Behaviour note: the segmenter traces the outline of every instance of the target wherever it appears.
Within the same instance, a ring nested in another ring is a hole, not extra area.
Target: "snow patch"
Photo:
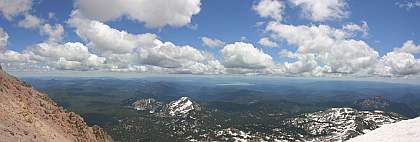
[[[420,142],[420,117],[416,117],[418,118],[408,120],[404,120],[396,123],[383,125],[382,127],[366,133],[366,134],[351,139],[347,142]]]

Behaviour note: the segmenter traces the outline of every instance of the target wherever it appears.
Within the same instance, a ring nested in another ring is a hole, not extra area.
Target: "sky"
[[[84,71],[113,72],[172,74],[255,74],[289,76],[328,77],[394,77],[410,78],[420,75],[420,0],[316,0],[156,0],[152,1],[140,0],[109,0],[105,3],[101,0],[68,0],[64,1],[48,0],[0,0],[0,62],[7,70],[31,73],[36,72]]]

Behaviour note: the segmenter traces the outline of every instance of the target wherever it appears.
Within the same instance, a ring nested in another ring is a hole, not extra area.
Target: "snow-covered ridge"
[[[163,111],[167,113],[171,116],[182,116],[188,114],[190,111],[195,110],[200,110],[200,106],[196,103],[190,100],[190,98],[186,97],[181,97],[180,99],[173,101],[166,105],[165,106],[163,109]]]
[[[420,117],[419,117],[412,119],[408,120],[404,120],[396,123],[383,125],[382,127],[366,133],[366,134],[351,139],[347,142],[420,142]]]
[[[194,106],[191,100],[187,97],[181,97],[180,99],[172,102],[168,104],[169,108],[169,113],[171,116],[175,116],[177,114],[185,114],[194,109]]]
[[[311,113],[306,114],[300,117],[296,118],[291,121],[294,126],[302,128],[307,132],[315,136],[320,136],[313,138],[308,138],[317,141],[342,141],[354,137],[358,135],[364,134],[365,131],[369,131],[377,128],[384,124],[388,124],[397,122],[403,119],[401,116],[395,114],[387,113],[380,111],[359,111],[355,109],[351,108],[332,108],[327,110]]]
[[[149,111],[149,113],[152,113],[159,112],[160,115],[165,116],[179,116],[183,117],[188,115],[192,110],[201,110],[201,108],[199,104],[194,102],[190,98],[186,97],[182,97],[178,99],[165,104],[152,98],[138,100],[132,104],[133,108],[139,111]]]

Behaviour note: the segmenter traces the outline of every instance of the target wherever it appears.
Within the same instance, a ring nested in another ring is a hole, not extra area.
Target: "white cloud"
[[[156,35],[148,33],[142,34],[133,34],[115,29],[99,21],[84,18],[78,11],[74,11],[68,23],[72,26],[76,28],[76,33],[89,44],[86,45],[93,50],[98,52],[98,54],[106,58],[109,65],[114,71],[132,71],[134,70],[179,73],[204,73],[202,71],[217,73],[224,71],[219,62],[206,53],[198,50],[190,46],[179,46],[169,42],[161,42]]]
[[[404,9],[411,10],[409,9],[420,7],[420,1],[416,0],[412,0],[410,1],[398,2],[394,3],[401,8],[406,8]]]
[[[196,49],[189,46],[177,46],[172,43],[168,42],[163,43],[159,42],[157,42],[157,46],[156,46],[149,48],[144,48],[140,49],[140,53],[139,54],[140,58],[140,62],[144,63],[142,64],[153,65],[168,68],[177,68],[185,66],[187,66],[196,62],[201,62],[205,60],[204,56],[201,52]]]
[[[68,60],[76,61],[80,61],[85,59],[89,57],[89,53],[88,48],[81,43],[76,42],[76,43],[69,42],[64,44],[52,43],[40,43],[32,46],[28,48],[23,52],[29,54],[30,54],[32,59],[39,61],[51,61],[51,60],[55,61],[61,58]]]
[[[9,35],[8,36],[7,32],[4,31],[3,28],[0,27],[0,52],[4,49],[6,49],[8,43]]]
[[[47,65],[59,69],[63,69],[70,70],[68,69],[77,70],[90,70],[95,69],[104,65],[106,59],[93,54],[89,52],[88,47],[87,47],[81,43],[77,42],[68,42],[64,44],[55,43],[49,42],[51,43],[40,43],[32,46],[24,50],[22,54],[29,56],[30,60],[38,63],[42,65]]]
[[[16,16],[20,15],[30,10],[32,5],[32,0],[0,0],[0,12],[6,19],[10,21],[11,20]]]
[[[420,53],[420,45],[417,45],[413,42],[415,41],[410,40],[408,41],[406,41],[401,48],[396,48],[395,47],[394,52],[403,52],[407,53],[416,54]]]
[[[240,38],[240,42],[241,40],[243,42],[248,40],[246,36],[241,36]]]
[[[259,44],[267,47],[278,47],[278,44],[272,41],[267,37],[265,37],[261,38],[258,42]]]
[[[92,48],[94,48],[99,51],[105,53],[109,52],[110,53],[116,53],[120,54],[133,52],[134,49],[140,47],[151,47],[155,45],[154,41],[157,39],[157,35],[148,33],[144,34],[136,34],[138,35],[131,34],[125,31],[121,31],[114,29],[103,23],[95,20],[91,20],[83,18],[79,15],[78,11],[74,11],[71,18],[68,22],[70,25],[76,28],[76,33],[82,38],[88,41],[88,45]]]
[[[217,39],[213,39],[208,37],[201,37],[201,42],[202,40],[203,45],[210,47],[216,48],[217,47],[223,47],[226,43],[222,41]]]
[[[19,20],[18,26],[25,28],[30,29],[38,28],[42,23],[43,21],[37,17],[29,14],[25,14],[24,19],[20,21]]]
[[[49,12],[48,15],[48,19],[52,19],[56,18],[56,14],[53,12]]]
[[[6,50],[2,52],[0,50],[0,61],[7,62],[29,62],[29,56],[25,54],[22,54],[18,52],[10,50]]]
[[[151,1],[147,0],[108,0],[106,3],[101,0],[77,0],[75,5],[87,18],[95,20],[104,21],[116,20],[117,19],[123,17],[140,22],[145,22],[146,27],[157,28],[166,26],[166,25],[178,27],[186,25],[191,22],[192,16],[199,13],[201,4],[200,0],[155,0]]]
[[[341,29],[332,28],[326,25],[312,25],[308,26],[304,25],[287,25],[275,22],[270,22],[265,30],[272,33],[274,37],[280,38],[297,47],[295,52],[283,50],[279,55],[296,60],[290,63],[288,62],[284,63],[284,69],[286,73],[299,74],[308,74],[315,76],[331,74],[344,75],[360,75],[369,76],[373,75],[386,76],[400,76],[415,75],[420,73],[420,60],[415,58],[414,54],[420,53],[420,47],[412,41],[408,41],[400,48],[395,48],[393,52],[389,52],[384,56],[380,58],[378,52],[371,48],[368,44],[361,40],[352,39],[354,31],[359,29],[358,27],[346,26]]]
[[[405,42],[401,48],[395,48],[394,51],[388,53],[384,56],[381,58],[380,62],[376,67],[375,73],[381,75],[393,75],[402,76],[419,74],[420,72],[420,60],[415,58],[414,54],[420,53],[420,46],[416,45],[415,45],[413,41],[410,40]]]
[[[270,55],[266,54],[261,50],[256,48],[251,44],[240,42],[234,42],[236,43],[226,45],[221,51],[223,57],[224,63],[223,63],[225,67],[230,68],[235,68],[256,69],[263,69],[271,66],[274,65],[274,61],[273,63],[272,58]]]
[[[347,8],[347,4],[346,0],[288,0],[295,6],[297,6],[301,8],[303,13],[303,16],[310,19],[314,21],[322,21],[338,19],[346,18],[349,14],[349,13],[346,8]]]
[[[315,25],[309,26],[301,25],[297,26],[291,25],[286,25],[276,22],[272,22],[267,26],[266,31],[273,33],[274,36],[281,39],[285,39],[288,43],[297,47],[296,53],[300,56],[314,56],[314,59],[320,67],[324,68],[326,72],[333,73],[343,73],[347,74],[350,73],[367,72],[377,63],[378,53],[363,41],[351,39],[351,35],[345,31],[340,29],[336,29],[325,25],[313,26]]]
[[[362,23],[360,25],[352,23],[347,24],[343,26],[343,29],[348,31],[351,32],[358,32],[362,33],[363,36],[367,36],[368,34],[369,27],[366,21],[362,21]]]
[[[9,36],[3,29],[3,28],[0,27],[0,61],[7,62],[22,62],[27,60],[27,57],[23,55],[18,52],[13,51],[9,50],[7,50],[7,48]]]
[[[283,12],[285,8],[285,7],[284,3],[280,0],[261,0],[255,5],[253,5],[253,10],[255,10],[258,14],[260,16],[266,18],[271,18],[275,20],[280,21],[283,19]]]
[[[52,26],[49,24],[44,24],[41,28],[40,26],[40,31],[42,35],[44,35],[48,36],[48,41],[53,42],[57,42],[62,40],[62,37],[64,33],[64,29],[62,25],[60,24],[56,24],[53,26]]]
[[[289,58],[296,59],[296,61],[291,63],[287,62],[284,63],[284,68],[286,73],[297,74],[307,73],[311,73],[315,71],[315,69],[319,67],[314,54],[299,54],[289,51],[285,50],[281,50],[283,51],[279,52],[280,56],[286,57]]]
[[[102,57],[98,57],[97,55],[90,53],[87,47],[81,43],[77,42],[68,42],[64,44],[57,43],[53,42],[43,42],[31,46],[27,48],[20,52],[9,50],[7,50],[0,52],[0,61],[7,63],[11,63],[15,65],[14,67],[23,69],[27,70],[28,68],[35,69],[53,69],[78,70],[92,70],[96,69],[103,68],[106,59]]]
[[[409,75],[416,74],[420,73],[420,60],[416,59],[415,58],[412,54],[401,52],[389,52],[391,53],[387,53],[383,58],[382,56],[382,63],[386,66],[382,69],[384,69],[392,74],[397,75]]]

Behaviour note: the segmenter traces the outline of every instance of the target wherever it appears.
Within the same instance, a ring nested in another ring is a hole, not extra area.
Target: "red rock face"
[[[113,140],[107,135],[103,129],[97,126],[89,127],[84,121],[82,117],[75,113],[71,112],[66,112],[54,102],[45,95],[33,89],[30,85],[23,82],[14,77],[9,75],[0,68],[0,141],[22,141],[65,142],[71,142],[75,141],[80,142],[109,142]]]

